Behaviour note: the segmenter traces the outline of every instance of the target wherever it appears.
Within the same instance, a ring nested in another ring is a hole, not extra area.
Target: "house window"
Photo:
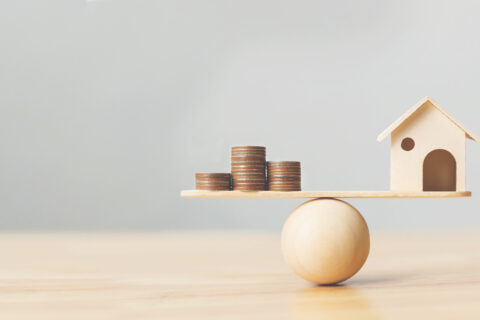
[[[408,151],[412,150],[414,148],[415,144],[414,140],[412,138],[406,137],[408,138],[404,138],[401,143],[401,146],[403,150]]]

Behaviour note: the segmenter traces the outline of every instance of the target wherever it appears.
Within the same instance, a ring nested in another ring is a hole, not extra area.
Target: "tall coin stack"
[[[231,173],[195,173],[196,181],[196,190],[207,190],[214,191],[227,190],[231,190]]]
[[[233,146],[231,153],[231,162],[232,182],[233,190],[244,191],[256,191],[265,190],[266,184],[266,175],[265,171],[266,155],[266,148],[261,146]]]
[[[276,162],[268,161],[267,164],[267,168],[268,190],[273,191],[301,191],[301,169],[300,162],[296,161],[274,161]]]

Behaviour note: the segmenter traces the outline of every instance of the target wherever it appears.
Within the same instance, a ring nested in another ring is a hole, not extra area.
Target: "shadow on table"
[[[291,299],[291,310],[293,319],[359,319],[363,318],[370,319],[379,319],[380,317],[360,289],[344,285],[336,285],[334,286],[315,286],[296,292]]]

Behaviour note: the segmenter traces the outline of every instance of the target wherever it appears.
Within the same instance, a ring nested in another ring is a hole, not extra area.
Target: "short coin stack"
[[[265,171],[266,155],[266,148],[261,146],[233,146],[231,153],[231,166],[233,190],[244,191],[256,191],[265,190],[266,184],[266,175]]]
[[[301,169],[300,162],[296,161],[268,161],[267,166],[268,190],[273,191],[301,191]]]
[[[227,190],[231,190],[231,173],[196,173],[196,190],[207,190],[214,191]]]

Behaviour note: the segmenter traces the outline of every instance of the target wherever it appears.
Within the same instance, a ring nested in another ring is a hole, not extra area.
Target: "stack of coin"
[[[227,190],[231,190],[231,173],[196,173],[196,190],[207,190],[214,191]]]
[[[232,180],[233,190],[246,191],[256,191],[265,190],[266,182],[265,166],[266,160],[266,148],[261,146],[233,146],[231,154],[231,160]]]
[[[296,161],[274,161],[276,162],[268,161],[267,164],[267,168],[268,190],[275,191],[301,191],[301,171],[300,162]]]

